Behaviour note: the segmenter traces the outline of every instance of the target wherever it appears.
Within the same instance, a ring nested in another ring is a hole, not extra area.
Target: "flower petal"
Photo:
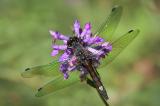
[[[77,61],[77,57],[76,56],[72,56],[70,60],[68,62],[70,67],[74,66],[75,65]]]
[[[61,40],[69,40],[69,37],[64,35],[60,34],[58,39]]]
[[[68,40],[70,38],[66,36],[61,34],[60,33],[56,31],[56,32],[49,30],[51,31],[49,31],[51,35],[54,39],[63,40]]]
[[[51,52],[51,56],[54,56],[58,54],[60,52],[58,50],[54,50]]]
[[[63,40],[63,42],[66,46],[67,43],[67,40]]]
[[[53,48],[57,50],[63,50],[67,49],[67,45],[52,45],[52,49]]]
[[[74,71],[76,68],[76,66],[71,66],[73,67],[68,67],[68,71]]]
[[[98,44],[104,41],[105,40],[100,37],[96,36],[97,37],[92,37],[88,39],[84,39],[83,41],[88,43],[88,45],[94,44]]]
[[[65,80],[68,79],[69,75],[68,73],[64,73],[63,76],[64,74],[64,78]]]
[[[82,39],[84,37],[89,38],[90,37],[91,31],[91,24],[90,23],[86,23],[82,32],[80,36],[81,36]]]
[[[94,43],[99,43],[104,41],[104,39],[100,37],[96,36],[94,39]]]
[[[78,38],[80,35],[80,24],[78,20],[75,20],[74,25],[74,29],[75,35],[77,35]]]
[[[51,31],[49,31],[51,35],[54,39],[58,39],[59,34],[60,33],[56,31],[56,32],[49,30]]]
[[[111,51],[112,50],[112,46],[109,42],[105,42],[102,44],[102,48],[103,47],[108,50]]]
[[[63,74],[64,73],[67,71],[68,65],[67,63],[62,63],[60,66],[60,70]]]
[[[88,47],[87,49],[95,55],[100,55],[104,53],[103,51],[94,49],[95,48]]]
[[[63,62],[67,60],[69,58],[69,54],[65,52],[65,53],[60,56],[59,61],[59,62]]]

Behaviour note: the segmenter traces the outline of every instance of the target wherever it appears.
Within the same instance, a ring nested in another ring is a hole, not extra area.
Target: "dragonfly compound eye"
[[[79,38],[75,37],[70,37],[67,43],[67,46],[70,47],[74,46],[78,41],[79,43]]]

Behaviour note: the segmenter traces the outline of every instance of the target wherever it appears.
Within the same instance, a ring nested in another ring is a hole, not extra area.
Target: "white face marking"
[[[101,86],[100,85],[99,90],[103,91],[103,86]]]

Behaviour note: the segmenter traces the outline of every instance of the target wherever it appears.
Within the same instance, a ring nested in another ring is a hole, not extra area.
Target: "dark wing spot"
[[[127,33],[129,33],[133,32],[133,30],[131,30]]]
[[[117,7],[113,7],[115,8],[112,8],[112,12],[114,12],[115,11]]]
[[[26,68],[25,71],[31,70],[30,69],[30,68]]]
[[[39,88],[38,91],[41,91],[42,89],[43,88]]]

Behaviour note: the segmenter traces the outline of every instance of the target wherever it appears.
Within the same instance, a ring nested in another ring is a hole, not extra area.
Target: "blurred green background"
[[[119,25],[114,37],[116,38],[127,32],[129,30],[139,28],[141,31],[138,37],[117,57],[115,61],[107,67],[103,68],[103,71],[101,71],[102,79],[110,97],[109,102],[112,106],[160,106],[160,40],[160,0],[0,0],[0,106],[103,106],[103,104],[95,90],[84,84],[80,83],[50,95],[40,98],[36,98],[34,95],[38,87],[49,81],[45,79],[43,83],[38,77],[29,79],[22,78],[20,74],[25,68],[48,63],[52,61],[53,57],[50,56],[51,48],[51,38],[48,31],[49,29],[57,30],[65,34],[72,34],[72,24],[75,19],[79,19],[83,25],[86,22],[90,21],[92,24],[94,32],[104,20],[109,13],[112,7],[117,4],[122,5],[124,8],[123,14]]]

